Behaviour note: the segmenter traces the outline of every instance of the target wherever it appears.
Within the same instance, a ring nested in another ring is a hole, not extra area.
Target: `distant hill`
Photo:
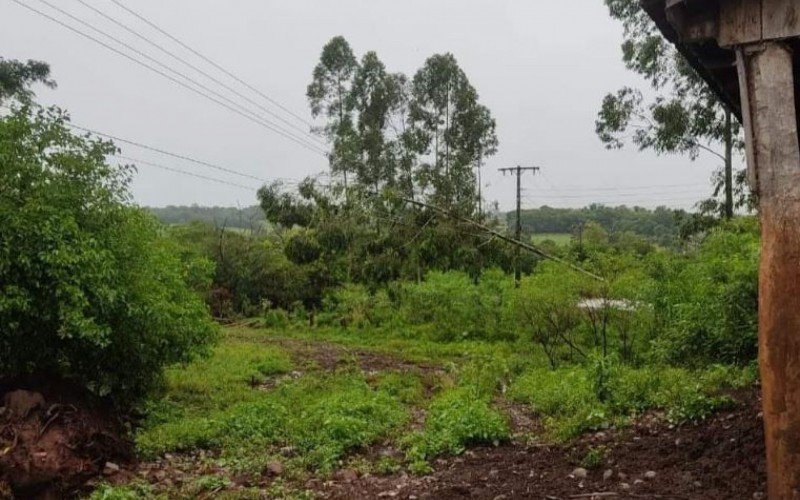
[[[252,206],[243,208],[231,207],[209,207],[193,205],[191,206],[169,206],[161,208],[148,207],[146,209],[156,216],[159,220],[168,225],[179,224],[185,224],[191,222],[202,222],[221,227],[248,229],[257,229],[263,227],[266,222],[263,212],[259,206]]]

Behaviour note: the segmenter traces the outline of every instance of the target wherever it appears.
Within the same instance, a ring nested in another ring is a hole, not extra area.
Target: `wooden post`
[[[753,189],[758,193],[761,220],[762,248],[759,289],[759,357],[762,387],[768,474],[768,492],[771,499],[800,499],[800,151],[795,104],[792,57],[789,49],[781,42],[773,41],[737,48],[737,56],[747,147],[748,168]]]

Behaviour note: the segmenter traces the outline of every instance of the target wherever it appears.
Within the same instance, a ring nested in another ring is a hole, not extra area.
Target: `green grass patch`
[[[531,239],[534,244],[541,244],[541,243],[549,240],[559,245],[568,245],[571,243],[572,235],[568,233],[534,233]]]
[[[553,370],[538,368],[527,371],[513,383],[509,392],[511,399],[530,405],[543,418],[554,438],[565,440],[587,431],[624,423],[627,418],[651,409],[662,410],[671,422],[678,423],[706,418],[715,411],[732,404],[732,399],[719,393],[725,389],[745,386],[754,382],[752,370],[717,366],[701,371],[670,367],[634,368],[616,365],[607,375],[603,383],[599,384],[593,371],[580,365]]]
[[[442,454],[460,454],[470,445],[493,443],[507,440],[510,433],[505,417],[491,406],[489,397],[477,393],[470,388],[461,387],[447,391],[434,399],[428,410],[423,430],[411,434],[403,440],[411,470],[420,473],[427,472],[429,468],[428,461]]]

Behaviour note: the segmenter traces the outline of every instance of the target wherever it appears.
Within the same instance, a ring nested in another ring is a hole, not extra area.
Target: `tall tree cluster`
[[[307,93],[313,116],[325,119],[320,131],[330,143],[331,170],[341,182],[347,201],[351,190],[376,194],[387,188],[395,190],[408,198],[422,197],[450,210],[469,215],[476,211],[478,205],[475,169],[482,159],[496,152],[495,122],[488,108],[480,103],[478,94],[452,54],[437,54],[430,57],[412,78],[389,71],[375,52],[368,52],[359,60],[346,40],[335,36],[323,49]]]
[[[309,270],[317,283],[357,282],[378,283],[400,278],[420,278],[428,269],[462,269],[477,276],[485,266],[508,264],[503,245],[487,236],[465,228],[450,218],[411,203],[423,201],[460,217],[478,217],[480,203],[477,170],[483,159],[497,151],[496,122],[452,54],[439,54],[429,57],[412,77],[389,70],[373,50],[358,57],[344,38],[335,36],[323,48],[306,91],[311,112],[321,125],[315,130],[328,141],[331,178],[330,185],[308,178],[294,194],[277,185],[264,186],[259,192],[259,200],[268,220],[284,231],[288,258]]]

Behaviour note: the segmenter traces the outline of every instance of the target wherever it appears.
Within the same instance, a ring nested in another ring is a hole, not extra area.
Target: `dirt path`
[[[514,444],[493,448],[479,448],[468,451],[462,456],[437,460],[434,473],[426,477],[399,475],[384,477],[362,477],[350,482],[336,481],[321,483],[312,480],[308,485],[327,498],[383,498],[418,499],[481,498],[497,500],[519,498],[568,499],[573,498],[732,499],[762,498],[765,474],[762,423],[757,392],[751,391],[740,395],[744,403],[734,410],[722,413],[705,422],[673,428],[652,417],[643,419],[630,429],[597,433],[565,446],[529,446]],[[606,449],[603,465],[593,470],[578,469],[589,449]]]

